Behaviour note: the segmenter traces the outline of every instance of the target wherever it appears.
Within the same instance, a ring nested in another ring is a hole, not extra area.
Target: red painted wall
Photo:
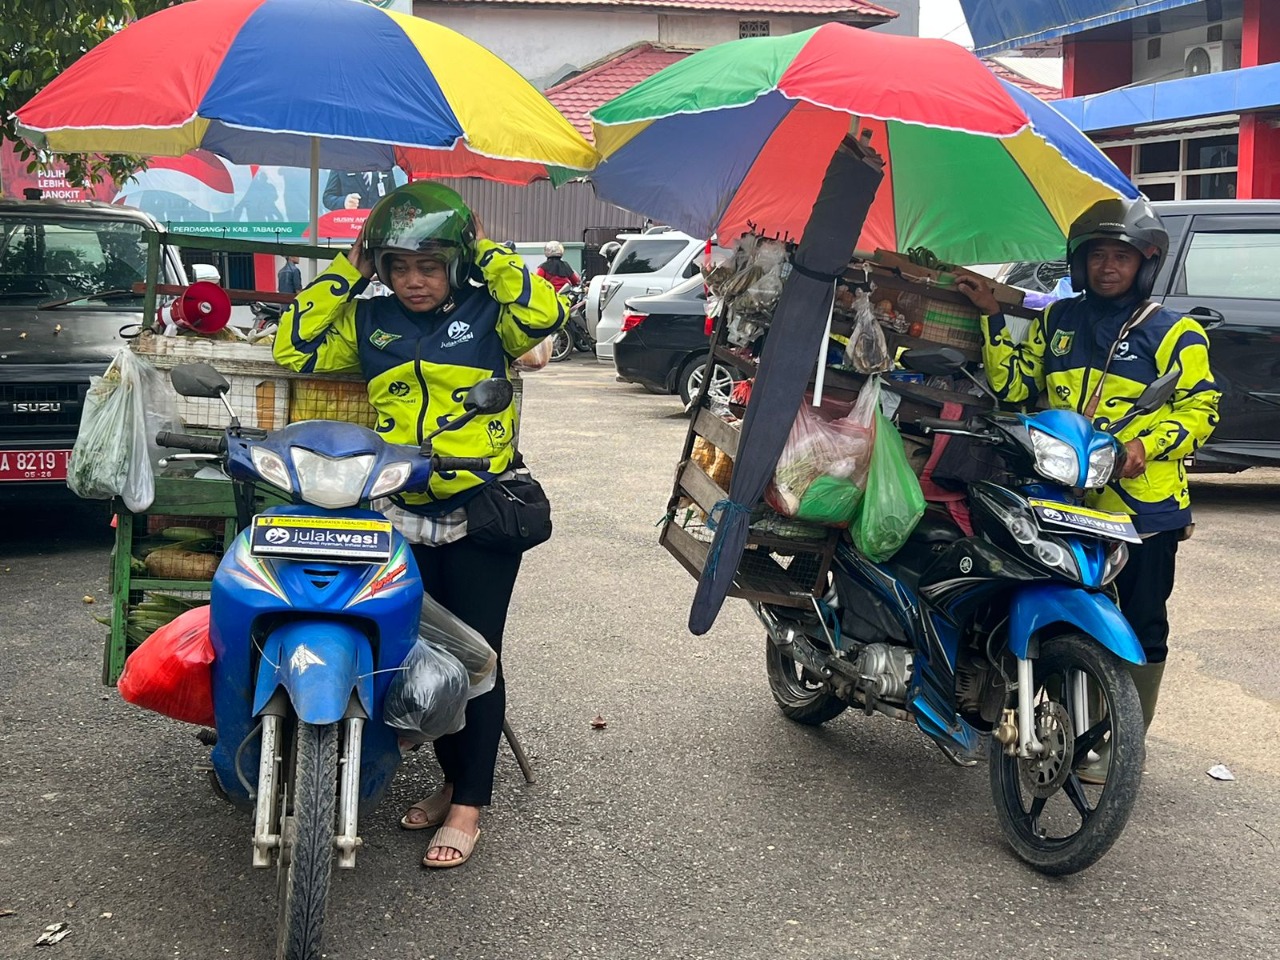
[[[1133,47],[1128,41],[1105,41],[1091,40],[1087,35],[1063,37],[1064,97],[1068,98],[1104,92],[1129,84],[1133,79]]]
[[[1262,64],[1280,62],[1280,5],[1273,0],[1245,0],[1242,45],[1242,67],[1256,66]]]
[[[1122,172],[1129,176],[1133,176],[1133,146],[1104,148],[1103,151]]]
[[[255,289],[262,292],[272,292],[277,290],[277,276],[276,257],[270,254],[254,254],[254,265]]]
[[[1272,123],[1280,122],[1280,116],[1254,113],[1242,115],[1240,131],[1239,156],[1240,160],[1237,178],[1237,197],[1243,199],[1280,198],[1280,129],[1273,128]]]

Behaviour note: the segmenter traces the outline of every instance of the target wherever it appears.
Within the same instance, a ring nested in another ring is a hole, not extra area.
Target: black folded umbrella
[[[750,511],[762,496],[784,448],[823,343],[836,278],[845,271],[884,173],[877,164],[863,158],[855,147],[841,145],[831,160],[802,238],[792,258],[792,270],[785,281],[765,343],[743,424],[728,499],[717,504],[709,521],[715,524],[714,536],[690,612],[689,629],[695,635],[705,634],[715,621],[730,588],[748,537]]]

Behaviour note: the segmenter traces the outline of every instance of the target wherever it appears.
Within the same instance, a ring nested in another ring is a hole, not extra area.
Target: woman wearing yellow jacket
[[[482,379],[509,376],[511,362],[561,327],[568,315],[550,282],[531,273],[513,250],[486,239],[479,224],[456,192],[433,182],[417,182],[394,190],[375,206],[349,256],[340,255],[285,310],[272,348],[277,363],[298,371],[361,373],[378,416],[375,429],[387,442],[417,445],[435,429],[462,415],[465,392]],[[444,457],[490,457],[490,471],[443,473],[433,477],[429,491],[376,503],[410,543],[427,592],[480,633],[500,655],[508,606],[520,564],[520,553],[476,544],[467,538],[467,504],[485,485],[506,477],[514,467],[515,404],[498,414],[477,418],[457,430],[442,432],[433,442],[434,452]],[[468,702],[464,729],[433,744],[446,780],[442,790],[411,808],[401,822],[408,830],[438,827],[422,863],[429,867],[457,867],[470,856],[477,837],[481,808],[490,804],[495,760],[505,711],[505,687],[500,659],[495,689]],[[355,299],[375,272],[395,296]]]
[[[1148,665],[1133,670],[1148,727],[1153,716],[1168,650],[1167,600],[1172,592],[1177,544],[1189,534],[1191,515],[1185,462],[1210,435],[1218,422],[1219,393],[1210,370],[1207,337],[1199,323],[1147,301],[1170,242],[1164,226],[1146,200],[1098,202],[1071,226],[1067,251],[1073,287],[1084,294],[1054,304],[1034,321],[1024,342],[1012,339],[989,286],[967,278],[957,284],[984,315],[984,363],[990,384],[1002,401],[1072,410],[1090,417],[1101,430],[1125,416],[1147,385],[1171,371],[1178,371],[1177,390],[1165,408],[1137,418],[1117,432],[1126,452],[1121,478],[1091,497],[1091,504],[1101,509],[1129,514],[1143,539],[1116,580],[1120,607],[1143,645]]]

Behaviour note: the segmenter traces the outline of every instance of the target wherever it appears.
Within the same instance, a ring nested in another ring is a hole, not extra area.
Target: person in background
[[[277,289],[279,293],[295,295],[302,290],[301,274],[298,265],[300,259],[296,256],[287,255],[283,258],[284,262],[277,275]]]
[[[1110,486],[1090,496],[1089,505],[1130,516],[1143,542],[1129,547],[1128,561],[1114,581],[1120,608],[1143,646],[1147,664],[1130,667],[1148,728],[1154,715],[1168,651],[1169,628],[1167,601],[1173,590],[1177,545],[1191,534],[1191,509],[1184,459],[1193,455],[1217,426],[1219,394],[1210,369],[1207,335],[1196,321],[1150,302],[1149,298],[1170,241],[1165,227],[1146,199],[1100,201],[1079,217],[1070,228],[1067,249],[1072,288],[1082,293],[1054,303],[1032,324],[1025,342],[1011,338],[989,282],[964,276],[956,285],[983,314],[983,361],[990,384],[1001,400],[1031,406],[1042,397],[1050,408],[1072,410],[1089,417],[1100,430],[1124,417],[1146,386],[1173,370],[1178,372],[1176,393],[1161,410],[1134,419],[1115,434],[1125,450]],[[1100,759],[1075,771],[1085,783],[1105,783],[1110,751],[1099,750]]]
[[[463,415],[466,391],[484,379],[509,377],[512,362],[561,328],[568,318],[566,309],[551,284],[530,272],[515,251],[487,239],[480,224],[456,192],[435,182],[420,181],[397,188],[374,207],[349,255],[340,255],[283,313],[273,347],[275,361],[292,370],[361,373],[379,420],[377,430],[387,443],[419,446],[430,427]],[[480,545],[468,536],[468,503],[485,494],[484,486],[512,479],[523,466],[515,449],[516,412],[514,400],[506,410],[438,435],[433,445],[442,456],[490,458],[489,470],[438,473],[424,493],[408,493],[374,503],[410,543],[426,592],[482,635],[499,656],[495,688],[467,702],[464,729],[433,742],[445,778],[442,790],[412,806],[400,822],[408,830],[436,828],[422,863],[429,868],[458,867],[470,857],[478,837],[481,809],[491,803],[495,761],[506,711],[501,651],[508,609],[522,555],[499,545]],[[393,296],[356,299],[375,273],[391,288]]]
[[[323,203],[328,211],[348,209],[370,209],[381,199],[390,193],[395,187],[393,175],[388,171],[343,172],[334,170],[330,173],[323,194]]]
[[[563,257],[565,251],[563,245],[556,241],[548,241],[544,247],[544,254],[546,258],[537,269],[537,275],[547,279],[558,293],[567,285],[578,285],[581,281],[579,276],[570,265],[564,262]]]

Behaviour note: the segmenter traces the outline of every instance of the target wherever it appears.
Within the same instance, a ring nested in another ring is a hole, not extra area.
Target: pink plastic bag
[[[128,702],[178,720],[208,726],[214,725],[211,665],[215,657],[210,638],[210,606],[204,605],[189,610],[152,634],[128,657],[117,685],[122,697]]]

